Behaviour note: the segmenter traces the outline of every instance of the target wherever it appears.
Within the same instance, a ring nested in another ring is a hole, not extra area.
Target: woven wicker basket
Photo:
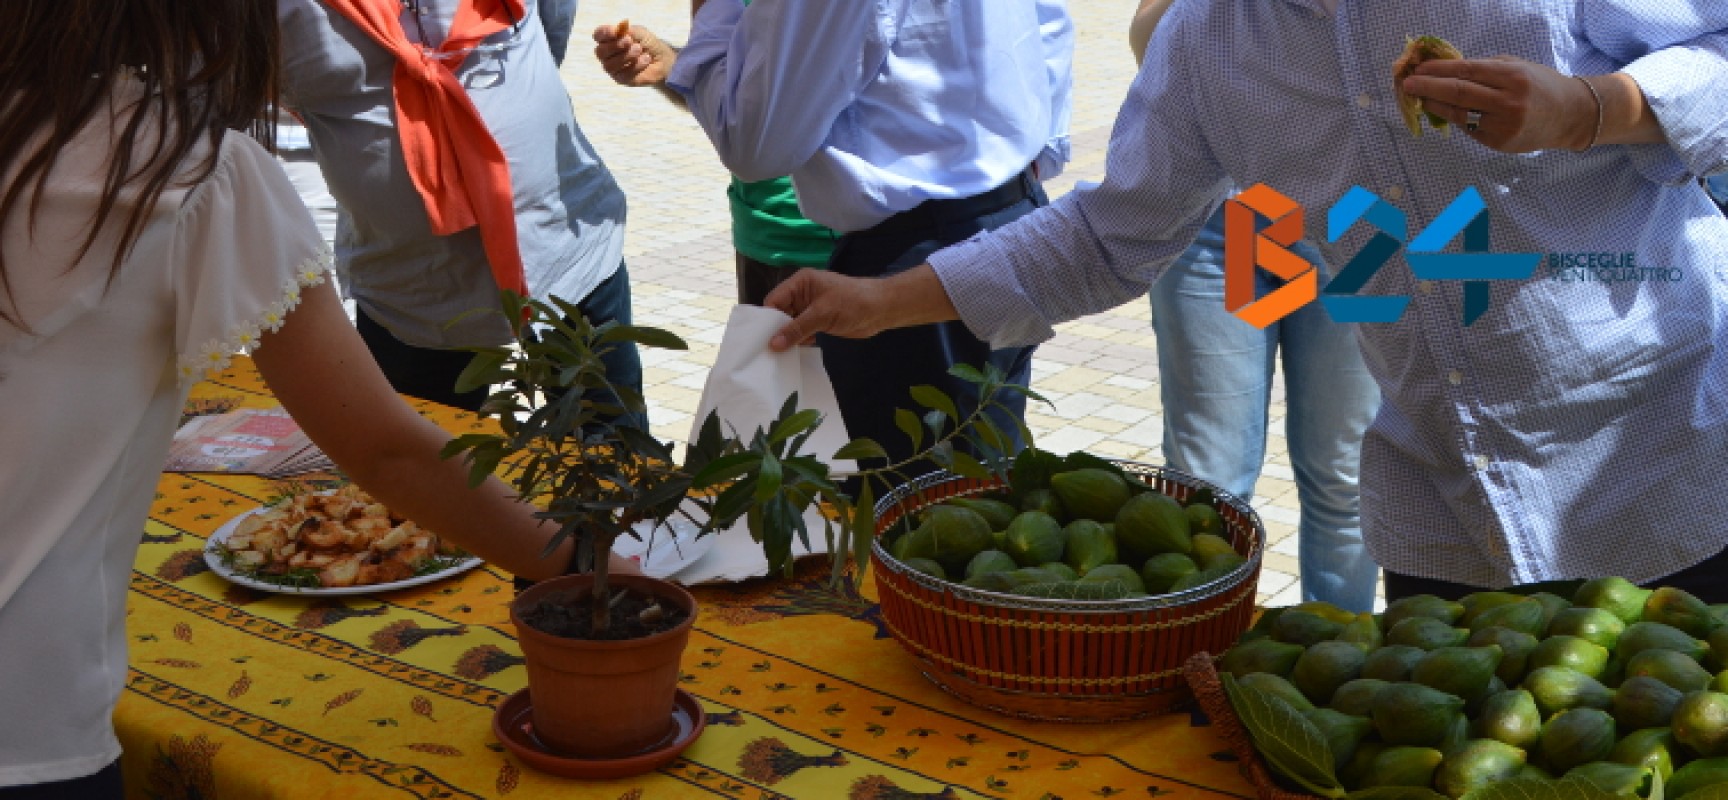
[[[969,702],[1011,716],[1048,721],[1103,722],[1134,719],[1171,710],[1189,696],[1182,679],[1183,665],[1196,652],[1223,652],[1250,624],[1265,539],[1264,526],[1248,505],[1229,493],[1172,469],[1118,461],[1125,473],[1182,502],[1202,486],[1213,490],[1228,540],[1247,561],[1219,581],[1180,593],[1119,601],[1085,601],[1020,597],[959,586],[908,568],[888,553],[880,536],[905,515],[954,497],[977,495],[999,488],[999,484],[937,473],[897,488],[877,504],[878,538],[873,547],[873,569],[884,618],[890,631],[921,663],[922,674],[945,690]]]
[[[1185,676],[1198,704],[1210,719],[1213,729],[1226,743],[1238,760],[1244,775],[1253,785],[1259,800],[1323,800],[1317,796],[1280,787],[1270,770],[1253,746],[1249,733],[1234,712],[1216,669],[1212,655],[1204,652],[1192,656],[1185,667]]]

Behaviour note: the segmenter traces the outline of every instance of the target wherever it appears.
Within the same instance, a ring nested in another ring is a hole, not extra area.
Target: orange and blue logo
[[[1318,295],[1318,271],[1313,264],[1288,249],[1302,238],[1304,230],[1304,209],[1295,201],[1263,184],[1257,184],[1226,202],[1225,210],[1225,308],[1254,327],[1263,329],[1316,299]],[[1255,297],[1255,269],[1263,269],[1286,282],[1262,298]],[[1258,218],[1268,219],[1268,224],[1256,231]]]
[[[1410,240],[1405,212],[1370,191],[1356,185],[1327,211],[1327,242],[1336,242],[1357,224],[1366,224],[1373,230],[1368,242],[1320,289],[1317,267],[1288,249],[1303,237],[1304,208],[1293,200],[1263,184],[1256,184],[1227,202],[1225,209],[1225,308],[1248,323],[1263,329],[1318,298],[1334,321],[1356,323],[1398,322],[1409,302],[1408,296],[1367,296],[1358,293],[1377,272],[1401,250],[1416,277],[1423,280],[1456,280],[1463,285],[1463,324],[1468,327],[1490,308],[1490,281],[1528,279],[1544,257],[1539,253],[1490,253],[1489,215],[1481,194],[1473,187],[1466,188],[1416,237]],[[1256,297],[1256,271],[1261,269],[1283,280],[1283,284],[1263,297]],[[1460,240],[1462,252],[1442,252],[1453,240]]]

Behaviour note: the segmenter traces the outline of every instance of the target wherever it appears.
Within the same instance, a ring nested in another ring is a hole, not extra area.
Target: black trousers
[[[740,304],[761,306],[768,295],[779,285],[805,266],[777,266],[751,258],[741,253],[735,253],[738,300]]]
[[[947,374],[952,365],[965,364],[981,369],[987,363],[997,366],[1011,383],[1029,385],[1033,347],[993,349],[974,335],[959,321],[885,331],[864,341],[819,335],[817,339],[850,437],[868,437],[881,444],[895,463],[913,454],[912,443],[895,422],[896,408],[924,412],[909,396],[912,386],[933,385],[954,400],[963,418],[978,406],[977,387]],[[841,235],[828,268],[848,276],[877,277],[903,272],[924,262],[931,253],[1012,221],[1049,202],[1029,170],[1003,186],[973,198],[928,202],[894,216],[869,230]],[[1016,394],[997,398],[1005,408],[997,408],[989,415],[997,428],[1012,439],[1012,450],[1023,446],[1017,431],[1024,414],[1025,396]],[[908,471],[909,476],[933,470],[935,465],[925,464]]]
[[[1647,584],[1647,588],[1660,585],[1682,589],[1709,604],[1728,603],[1728,549],[1723,552],[1689,568]],[[1485,588],[1400,574],[1388,570],[1384,572],[1386,600],[1390,602],[1405,597],[1421,594],[1430,594],[1453,601],[1466,594],[1486,590]]]
[[[0,787],[0,800],[124,800],[124,790],[120,762],[117,760],[93,775],[62,781],[6,787]]]

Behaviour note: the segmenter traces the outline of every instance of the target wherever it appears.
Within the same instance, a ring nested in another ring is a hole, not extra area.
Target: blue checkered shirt
[[[1608,254],[1609,263],[1647,268],[1644,274],[1540,268],[1527,280],[1493,282],[1487,314],[1465,327],[1460,283],[1417,281],[1400,252],[1363,289],[1362,294],[1411,296],[1400,322],[1358,326],[1360,343],[1385,400],[1363,443],[1361,485],[1363,532],[1376,561],[1396,572],[1484,586],[1612,574],[1643,582],[1674,573],[1728,547],[1728,227],[1695,178],[1728,170],[1728,8],[1722,0],[1479,0],[1340,3],[1334,16],[1315,0],[1184,0],[1163,20],[1112,134],[1106,179],[1006,228],[934,255],[930,261],[970,329],[1000,347],[1050,337],[1051,325],[1136,299],[1190,241],[1230,188],[1263,182],[1304,205],[1309,239],[1325,242],[1327,209],[1358,184],[1404,210],[1412,237],[1468,186],[1486,198],[1495,253]],[[1411,136],[1396,110],[1391,68],[1409,34],[1444,36],[1469,56],[1515,55],[1572,74],[1626,73],[1639,82],[1669,143],[1510,155],[1489,150],[1460,133]],[[1335,243],[1319,245],[1329,264],[1346,264],[1370,237],[1359,224]]]

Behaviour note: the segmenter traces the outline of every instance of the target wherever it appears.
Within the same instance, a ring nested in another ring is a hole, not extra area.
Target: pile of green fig
[[[1381,614],[1355,614],[1321,602],[1270,610],[1216,663],[1235,710],[1273,771],[1310,792],[1336,798],[1633,797],[1702,800],[1728,799],[1728,606],[1710,606],[1678,588],[1644,589],[1618,577],[1584,581],[1568,598],[1549,592],[1482,591],[1453,602],[1426,595],[1397,599]]]
[[[888,554],[913,570],[974,589],[1021,596],[1083,600],[1119,600],[1179,592],[1202,586],[1231,574],[1247,560],[1230,544],[1214,493],[1201,488],[1181,502],[1124,473],[1117,465],[1081,453],[1062,458],[1029,449],[1018,458],[1005,489],[981,496],[950,499],[922,511],[914,526],[904,526],[888,535]]]

